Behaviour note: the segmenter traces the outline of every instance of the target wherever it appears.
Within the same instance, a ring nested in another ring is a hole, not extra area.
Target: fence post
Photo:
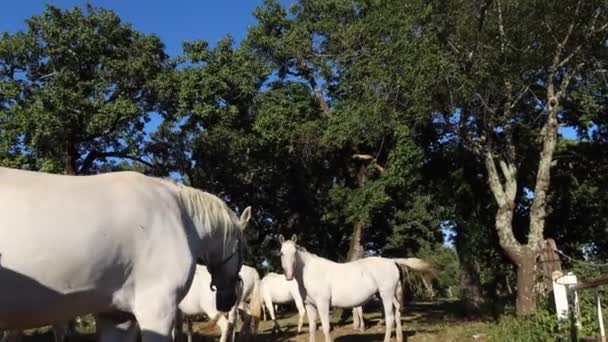
[[[552,282],[553,292],[556,309],[557,316],[559,320],[567,320],[569,317],[569,311],[568,288],[569,286],[577,284],[577,279],[575,274],[569,273],[565,275],[560,271],[554,271],[552,275]],[[577,295],[575,301],[578,301]]]

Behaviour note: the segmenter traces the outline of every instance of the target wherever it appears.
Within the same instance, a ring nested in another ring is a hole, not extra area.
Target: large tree
[[[557,142],[559,121],[569,115],[580,113],[583,107],[575,94],[590,91],[598,75],[606,66],[606,49],[607,9],[604,1],[563,1],[558,4],[548,1],[526,2],[498,0],[484,2],[466,1],[436,2],[432,4],[433,20],[420,27],[427,34],[436,36],[443,56],[450,62],[443,71],[443,123],[461,138],[461,143],[478,156],[484,166],[487,181],[496,203],[495,226],[500,245],[517,268],[517,314],[526,315],[535,312],[535,264],[543,242],[553,159]],[[528,213],[529,223],[525,232],[517,232],[514,223],[515,212],[523,210]]]
[[[2,133],[9,130],[16,141],[38,163],[29,167],[72,174],[93,172],[97,163],[111,157],[129,159],[148,164],[143,157],[144,127],[155,104],[155,93],[151,83],[168,64],[163,45],[157,36],[138,33],[111,11],[90,6],[63,11],[55,6],[47,6],[45,13],[27,19],[27,29],[13,34],[3,33],[0,39],[0,90]]]
[[[334,174],[334,179],[324,219],[340,227],[351,225],[351,233],[346,230],[348,246],[347,260],[362,256],[366,250],[373,253],[413,253],[425,242],[440,240],[438,214],[419,174],[424,163],[425,126],[429,124],[428,116],[421,115],[429,102],[428,90],[436,78],[431,76],[436,68],[430,63],[424,63],[429,68],[417,74],[408,72],[416,60],[425,60],[427,43],[424,39],[418,41],[411,33],[411,23],[407,13],[418,10],[417,4],[411,5],[396,1],[383,3],[336,1],[301,1],[291,7],[292,17],[274,1],[267,2],[255,12],[260,24],[250,30],[251,44],[262,57],[274,66],[280,79],[297,80],[308,87],[310,95],[320,107],[326,125],[320,133],[321,141]]]

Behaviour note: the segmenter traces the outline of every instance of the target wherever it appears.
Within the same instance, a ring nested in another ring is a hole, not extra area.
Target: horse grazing
[[[211,287],[211,276],[205,267],[197,265],[194,277],[190,289],[178,306],[180,311],[186,316],[188,342],[192,342],[192,322],[188,316],[206,314],[211,321],[215,321],[220,329],[220,342],[234,340],[234,327],[237,320],[239,310],[246,316],[253,316],[254,322],[253,334],[256,334],[257,323],[255,320],[259,321],[261,304],[260,291],[260,280],[259,275],[254,268],[244,265],[239,273],[239,275],[243,281],[238,294],[238,303],[232,307],[228,314],[228,318],[222,313],[217,310],[215,294]],[[245,323],[242,328],[249,329],[250,317],[243,318]]]
[[[216,292],[218,308],[227,312],[236,302],[236,286],[245,246],[243,231],[251,216],[251,208],[245,209],[240,218],[219,198],[208,193],[167,180],[146,176],[133,172],[119,172],[90,176],[67,176],[0,168],[0,329],[25,329],[68,321],[74,317],[91,313],[103,315],[110,312],[127,313],[136,319],[141,329],[143,342],[170,340],[177,306],[190,287],[197,258],[208,266]],[[117,331],[110,329],[111,324],[100,324],[100,341],[115,340]]]
[[[261,281],[261,287],[262,297],[266,308],[270,314],[270,316],[273,321],[272,333],[280,332],[280,327],[277,320],[276,321],[274,306],[275,303],[284,304],[294,301],[298,310],[299,318],[297,332],[300,333],[304,324],[305,309],[298,285],[296,280],[287,281],[284,275],[271,272],[264,276]]]
[[[402,294],[402,282],[403,276],[399,264],[405,266],[415,271],[428,272],[435,267],[431,264],[417,258],[395,259],[390,259],[378,257],[369,257],[346,263],[337,263],[310,253],[296,244],[296,235],[292,236],[291,240],[284,240],[282,234],[279,238],[281,245],[281,261],[285,276],[287,280],[296,279],[305,302],[309,321],[310,341],[315,342],[316,318],[318,312],[320,317],[326,342],[331,341],[329,315],[330,307],[353,308],[361,306],[369,300],[375,293],[379,293],[384,309],[386,328],[384,342],[390,342],[393,323],[396,322],[396,337],[399,342],[403,341],[400,313]]]

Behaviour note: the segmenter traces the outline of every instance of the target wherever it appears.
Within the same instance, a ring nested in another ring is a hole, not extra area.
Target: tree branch
[[[497,169],[495,163],[493,154],[490,149],[486,147],[483,154],[485,167],[488,174],[488,179],[491,190],[499,207],[504,207],[507,203],[507,201],[503,185],[499,177]]]
[[[574,28],[581,4],[581,0],[578,0],[575,11],[573,15],[573,19],[571,23],[568,28],[567,32],[563,40],[557,46],[552,65],[550,68],[551,81],[554,76],[561,62],[560,61],[562,53],[572,34]]]
[[[93,149],[87,156],[80,167],[79,174],[85,174],[89,172],[92,167],[94,162],[97,160],[105,158],[112,157],[120,158],[134,161],[142,164],[151,168],[156,167],[153,164],[139,157],[133,156],[123,151],[99,152]]]
[[[355,154],[351,157],[356,160],[370,161],[375,159],[372,155],[368,154]]]
[[[498,16],[498,23],[499,31],[501,39],[501,52],[504,56],[505,51],[506,39],[505,35],[503,18],[501,4],[500,0],[496,0],[497,4]]]

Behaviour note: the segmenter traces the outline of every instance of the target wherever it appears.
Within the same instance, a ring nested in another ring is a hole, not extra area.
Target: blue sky
[[[206,39],[213,45],[220,38],[229,33],[238,41],[244,37],[248,27],[255,24],[255,18],[251,15],[256,6],[262,4],[263,0],[173,0],[169,1],[153,0],[142,1],[126,0],[56,0],[52,1],[34,0],[24,0],[20,1],[2,0],[0,4],[0,32],[5,31],[14,32],[25,28],[25,20],[33,15],[40,14],[44,11],[45,3],[51,3],[61,8],[66,9],[78,6],[84,6],[87,2],[93,5],[111,9],[117,13],[123,20],[132,24],[135,29],[145,33],[156,33],[166,45],[168,54],[175,56],[181,52],[181,44],[183,40]],[[279,0],[283,5],[288,5],[296,0]]]

